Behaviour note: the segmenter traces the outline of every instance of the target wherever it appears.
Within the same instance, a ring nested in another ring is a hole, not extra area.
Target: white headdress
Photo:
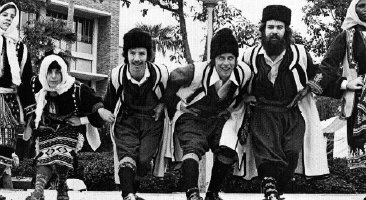
[[[343,22],[341,28],[344,30],[348,29],[356,25],[361,25],[365,27],[366,27],[366,22],[361,21],[358,16],[356,12],[356,7],[357,3],[361,0],[352,0],[349,7],[348,8],[345,20]]]
[[[10,67],[12,76],[12,80],[13,84],[19,86],[21,82],[21,79],[20,68],[17,56],[16,49],[16,45],[19,40],[19,29],[18,31],[19,17],[20,13],[15,3],[11,2],[5,4],[0,7],[0,12],[5,6],[12,5],[15,7],[16,14],[14,19],[13,19],[11,24],[8,28],[8,29],[4,31],[4,30],[0,28],[0,35],[1,35],[5,36],[6,40],[6,47],[7,45],[6,51],[5,49],[8,59],[8,60]]]
[[[70,76],[67,72],[67,65],[65,61],[59,56],[55,55],[49,55],[44,58],[41,63],[39,73],[39,80],[42,86],[42,88],[36,95],[36,100],[37,104],[35,114],[36,112],[36,117],[35,122],[36,128],[37,128],[43,112],[43,109],[47,102],[45,98],[46,94],[50,91],[57,92],[59,95],[67,91],[71,88],[75,81],[75,78]],[[62,79],[61,83],[54,88],[50,88],[47,79],[47,75],[50,64],[54,62],[55,61],[60,65],[61,69]]]

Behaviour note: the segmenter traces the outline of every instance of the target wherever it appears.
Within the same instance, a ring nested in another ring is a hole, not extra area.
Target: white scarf
[[[21,75],[20,68],[16,52],[16,45],[19,40],[19,32],[17,28],[19,21],[19,16],[20,12],[16,5],[12,2],[8,2],[10,3],[5,4],[0,7],[1,11],[5,6],[10,4],[14,6],[16,11],[16,15],[11,24],[8,28],[7,30],[0,29],[0,35],[1,35],[5,36],[6,40],[6,46],[7,44],[6,52],[11,71],[13,84],[17,85],[18,87],[21,83]],[[0,48],[2,48],[3,43],[0,43]]]
[[[55,55],[49,55],[44,58],[40,66],[39,75],[39,80],[42,86],[42,89],[35,95],[37,104],[35,114],[36,112],[36,117],[35,122],[36,128],[38,127],[43,111],[43,109],[47,102],[45,98],[47,92],[55,92],[59,95],[67,91],[71,88],[75,81],[75,78],[70,76],[67,72],[67,65],[63,59],[59,56]],[[48,83],[47,80],[47,74],[50,64],[55,61],[61,66],[62,82],[54,88],[50,88]]]
[[[345,20],[343,22],[341,27],[344,31],[345,30],[349,29],[356,25],[361,25],[365,27],[366,27],[366,22],[361,21],[358,16],[356,12],[356,6],[359,1],[360,0],[352,0],[349,7],[348,8]]]

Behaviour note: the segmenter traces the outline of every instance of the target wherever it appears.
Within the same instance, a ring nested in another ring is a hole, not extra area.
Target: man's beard
[[[286,47],[287,45],[287,43],[283,36],[281,39],[278,35],[270,35],[272,36],[262,38],[262,42],[263,48],[264,48],[268,56],[277,56],[281,54]],[[277,40],[272,40],[272,39],[276,39]]]

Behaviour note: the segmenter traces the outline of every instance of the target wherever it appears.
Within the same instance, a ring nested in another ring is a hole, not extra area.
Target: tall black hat
[[[291,11],[288,7],[281,5],[269,5],[263,9],[262,20],[261,19],[262,23],[263,23],[269,20],[276,20],[284,22],[286,25],[290,25],[291,21]]]

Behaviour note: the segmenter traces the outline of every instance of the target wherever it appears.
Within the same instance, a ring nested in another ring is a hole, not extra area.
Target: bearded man
[[[298,163],[299,155],[303,147],[309,149],[306,132],[315,130],[320,121],[311,91],[317,94],[323,93],[323,81],[327,78],[325,69],[321,69],[314,65],[311,58],[302,45],[295,45],[292,41],[292,31],[289,26],[291,21],[291,10],[284,5],[271,5],[264,8],[260,29],[262,36],[261,44],[247,49],[244,54],[243,61],[249,65],[253,74],[248,92],[255,99],[250,122],[250,131],[252,138],[254,155],[259,177],[262,179],[262,189],[266,199],[279,199],[279,195],[292,178]],[[318,167],[314,167],[314,175],[320,175],[329,173],[326,161],[325,147],[322,142],[324,149],[320,146],[312,146],[312,151],[316,148],[321,152],[316,154],[319,162]],[[324,141],[323,137],[312,141]],[[310,160],[309,166],[317,163]],[[298,97],[305,97],[300,102]],[[318,135],[322,137],[321,131]],[[311,120],[313,124],[309,126]],[[306,139],[304,143],[304,134]]]

